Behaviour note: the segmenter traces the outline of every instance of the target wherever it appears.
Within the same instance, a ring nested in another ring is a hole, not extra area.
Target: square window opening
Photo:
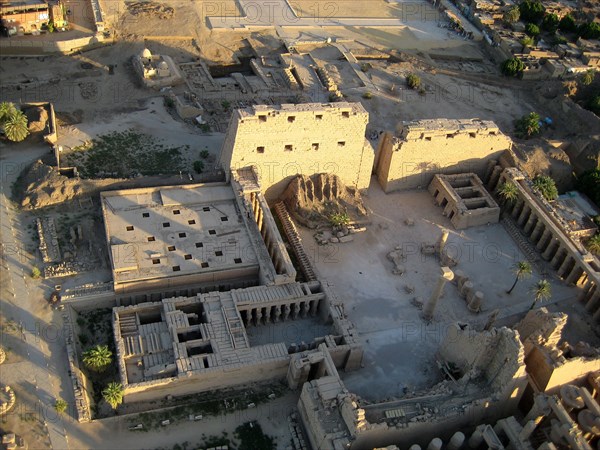
[[[148,213],[144,213],[141,215],[145,218],[147,218],[151,215]]]
[[[163,225],[163,227],[170,227],[170,223],[168,222],[164,222]]]
[[[265,147],[263,146],[258,146],[257,149],[257,153],[262,154],[265,152]]]
[[[190,260],[192,259],[192,255],[190,254],[185,254],[184,257],[185,260]]]
[[[155,237],[154,236],[150,236],[147,238],[148,242],[153,242],[155,241]]]
[[[127,226],[126,229],[128,231],[132,231],[134,230],[134,226]]]
[[[193,219],[189,219],[191,220],[188,220],[188,224],[193,225],[197,222]]]
[[[173,266],[172,268],[173,272],[177,272],[181,270],[180,267],[181,266]]]
[[[160,259],[152,259],[152,263],[155,264],[160,264]]]
[[[223,252],[219,250],[217,251],[215,251],[215,255],[218,256],[222,256],[223,254]]]
[[[174,246],[169,246],[168,249],[168,251],[175,251],[176,249],[176,247]]]
[[[177,235],[181,238],[185,238],[187,236],[185,232],[182,232]]]

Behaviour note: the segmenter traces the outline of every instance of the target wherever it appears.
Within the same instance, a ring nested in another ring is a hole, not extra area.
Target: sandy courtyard
[[[428,191],[413,191],[384,194],[374,178],[364,203],[373,211],[371,224],[365,233],[357,234],[354,242],[319,247],[312,236],[314,231],[299,227],[305,245],[322,279],[330,283],[344,303],[348,316],[356,325],[365,350],[364,369],[343,376],[348,389],[371,401],[402,395],[403,389],[414,390],[429,387],[442,378],[435,362],[435,353],[450,324],[458,321],[483,326],[492,310],[500,309],[499,317],[515,321],[532,303],[531,287],[541,276],[535,272],[531,278],[520,282],[510,296],[505,293],[515,279],[511,269],[513,263],[526,259],[501,224],[477,227],[457,232],[433,201]],[[454,270],[462,270],[485,296],[480,314],[471,313],[454,284],[448,283],[439,302],[432,323],[426,324],[420,317],[421,311],[410,302],[417,296],[427,302],[441,270],[437,257],[421,255],[421,243],[435,243],[444,227],[450,231],[447,247],[449,253],[460,261]],[[404,250],[406,272],[401,276],[392,274],[393,264],[385,256],[398,245]],[[552,302],[576,298],[575,289],[565,286],[560,280],[552,278]],[[404,219],[412,219],[415,225],[407,226]]]

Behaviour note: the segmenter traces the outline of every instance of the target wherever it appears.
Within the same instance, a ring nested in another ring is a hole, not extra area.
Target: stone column
[[[433,318],[433,314],[438,301],[443,291],[443,289],[447,281],[453,280],[454,275],[449,267],[443,266],[445,267],[441,267],[441,272],[440,276],[428,302],[427,303],[424,308],[423,314],[423,318],[427,321],[429,321]]]
[[[537,251],[542,251],[546,246],[546,242],[551,238],[552,234],[550,230],[549,229],[545,229],[540,238],[536,246]]]
[[[525,202],[521,199],[519,198],[515,203],[511,215],[512,218],[516,221],[519,216],[521,212],[525,207]]]
[[[481,309],[481,305],[483,301],[484,295],[481,291],[476,291],[471,297],[470,301],[468,303],[468,308],[471,312],[475,312],[478,313]]]
[[[299,304],[295,303],[290,306],[291,311],[291,315],[292,319],[296,319],[298,315],[298,305]]]
[[[531,208],[526,204],[525,204],[518,218],[517,223],[518,227],[523,227],[528,217],[528,216],[531,212]]]
[[[439,256],[441,257],[443,254],[444,249],[449,235],[448,231],[444,229],[442,233],[438,242],[438,246]]]
[[[535,421],[533,420],[529,420],[523,427],[523,428],[519,434],[519,439],[522,441],[526,441],[533,432],[537,426],[539,424]]]
[[[441,450],[443,443],[441,439],[439,438],[435,438],[431,440],[427,448],[427,450]]]
[[[523,229],[524,233],[529,236],[532,231],[537,223],[538,218],[534,211],[531,211],[531,213]]]
[[[290,314],[291,309],[289,305],[287,304],[283,306],[283,311],[282,315],[283,317],[283,321],[287,320]]]
[[[563,261],[563,258],[566,256],[567,252],[564,248],[560,247],[559,248],[554,255],[550,262],[550,265],[555,269],[557,269]]]
[[[273,322],[275,323],[279,322],[281,315],[281,307],[278,305],[274,306]]]
[[[473,290],[474,289],[474,285],[472,282],[467,280],[463,283],[461,288],[459,292],[459,294],[463,299],[467,299],[469,295]]]
[[[583,270],[576,262],[574,266],[568,275],[565,280],[567,284],[577,284],[583,273]]]
[[[557,271],[558,275],[564,278],[569,267],[571,263],[574,263],[574,259],[569,255],[567,255],[567,256]]]
[[[586,310],[590,312],[595,310],[599,305],[600,307],[600,287],[596,286],[595,290],[592,294],[588,301],[587,301],[585,306]]]
[[[305,318],[307,314],[308,307],[307,302],[301,302],[300,305],[300,316],[301,318]]]
[[[312,317],[316,316],[318,308],[318,300],[312,300],[310,304],[310,314]]]
[[[483,425],[479,425],[475,430],[471,436],[468,441],[468,444],[470,448],[475,449],[479,447],[483,441],[483,430],[484,426]]]
[[[538,239],[541,235],[545,227],[544,222],[540,219],[539,219],[532,232],[530,238],[532,242],[537,243]]]
[[[257,326],[261,324],[262,316],[262,308],[258,308],[254,311],[256,311],[256,324]]]
[[[558,240],[556,238],[552,237],[546,248],[542,254],[542,258],[543,258],[547,261],[551,259],[554,254],[554,252],[559,250],[558,249],[560,248],[560,244]]]
[[[461,432],[459,431],[455,433],[454,434],[450,439],[447,446],[447,450],[459,450],[462,446],[463,445],[465,440],[465,435]]]

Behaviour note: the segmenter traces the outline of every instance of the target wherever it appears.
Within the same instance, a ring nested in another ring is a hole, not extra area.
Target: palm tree
[[[122,403],[123,399],[123,388],[121,384],[117,382],[110,382],[107,386],[102,392],[103,397],[106,402],[114,409],[116,409],[118,405]]]
[[[1,102],[0,105],[0,123],[2,123],[7,119],[12,116],[16,113],[17,109],[14,104],[15,103],[9,102]]]
[[[103,371],[111,364],[112,360],[112,353],[106,345],[97,345],[97,346],[88,350],[83,353],[83,361],[86,366],[93,370],[98,371]]]
[[[506,181],[500,185],[498,189],[498,195],[502,198],[504,202],[513,203],[518,199],[519,195],[519,191],[516,185],[511,181]]]
[[[532,273],[532,268],[530,264],[526,261],[518,261],[513,267],[513,272],[516,277],[512,286],[506,293],[510,295],[517,284],[519,280],[530,277]]]
[[[588,240],[587,245],[587,249],[588,247],[589,251],[597,255],[600,255],[600,234],[596,234]]]
[[[24,140],[29,134],[28,126],[28,122],[27,118],[23,112],[17,109],[13,114],[3,120],[4,124],[3,123],[4,132],[7,138],[11,141],[16,142],[20,142]]]
[[[67,404],[63,399],[56,399],[54,407],[57,413],[61,414],[66,411],[68,405]]]
[[[535,307],[537,303],[541,301],[545,301],[551,298],[552,293],[551,292],[551,287],[550,282],[544,279],[540,279],[532,288],[532,292],[534,296],[534,300],[529,310],[531,310]]]

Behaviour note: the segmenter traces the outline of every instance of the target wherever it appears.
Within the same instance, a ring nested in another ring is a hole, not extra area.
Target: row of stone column
[[[593,314],[593,318],[597,321],[600,321],[600,287],[594,283],[590,281],[584,285],[580,299],[584,303],[586,310]]]
[[[554,235],[552,231],[527,203],[523,199],[519,199],[513,204],[507,204],[506,209],[506,213],[510,215],[517,225],[536,247],[543,259],[549,262],[553,269],[569,284],[577,284],[581,282],[585,276],[584,270],[578,263],[576,258],[572,256],[569,252]]]
[[[284,263],[281,258],[276,240],[272,235],[272,231],[264,223],[264,212],[258,196],[256,193],[251,193],[251,200],[254,218],[256,222],[270,257],[278,274],[284,273]]]
[[[319,300],[312,300],[296,303],[269,306],[246,309],[241,309],[240,313],[245,326],[273,323],[289,320],[294,320],[298,318],[305,318],[309,315],[312,317],[316,316],[319,304]]]

